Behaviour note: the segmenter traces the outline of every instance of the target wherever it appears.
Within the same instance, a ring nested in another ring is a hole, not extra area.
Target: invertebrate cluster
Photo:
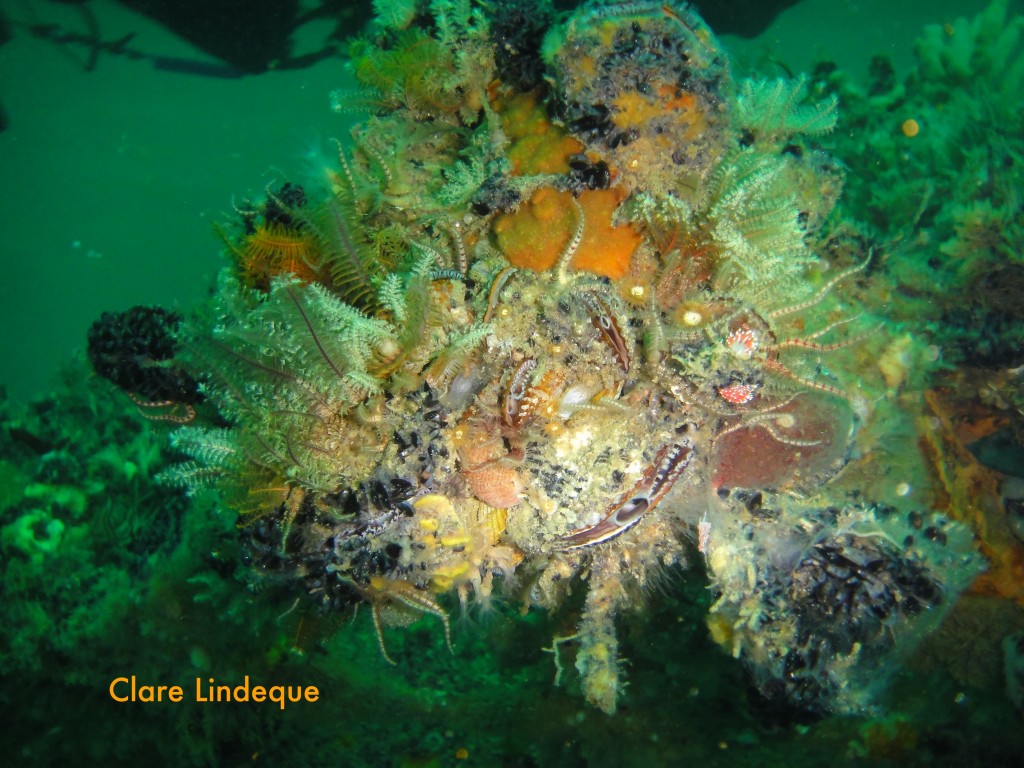
[[[909,542],[902,515],[828,486],[850,458],[853,434],[869,415],[857,354],[877,339],[877,326],[859,306],[868,253],[825,260],[817,251],[841,173],[811,142],[835,120],[832,100],[802,104],[803,85],[736,85],[719,41],[685,3],[589,2],[516,52],[548,75],[524,92],[495,65],[495,40],[519,39],[480,3],[430,3],[432,14],[380,23],[353,52],[374,110],[331,173],[328,200],[270,196],[263,210],[283,210],[303,249],[283,244],[254,281],[253,266],[272,238],[249,232],[233,250],[244,262],[223,278],[210,311],[181,332],[180,364],[202,381],[210,421],[179,428],[172,441],[188,459],[164,477],[193,491],[214,484],[237,511],[254,570],[296,582],[323,611],[369,602],[378,631],[428,613],[446,620],[450,592],[463,607],[489,602],[497,591],[536,609],[558,610],[572,590],[585,590],[575,662],[586,700],[612,714],[623,688],[615,626],[618,615],[642,604],[645,588],[660,571],[691,561],[706,565],[717,599],[710,623],[714,638],[751,667],[761,688],[813,707],[856,708],[869,695],[871,674],[901,636],[917,636],[922,613],[949,601],[978,565],[967,534],[951,521],[938,522],[944,536]],[[291,276],[282,255],[307,260]]]

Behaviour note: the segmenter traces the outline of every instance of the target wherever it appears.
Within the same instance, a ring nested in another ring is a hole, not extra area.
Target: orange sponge
[[[571,193],[542,187],[517,212],[500,215],[495,221],[494,229],[500,248],[510,263],[517,267],[543,271],[553,267],[570,242],[578,225],[576,208],[573,204]],[[583,238],[570,265],[576,269],[585,270],[614,279],[621,278],[627,273],[633,253],[641,241],[641,235],[630,225],[612,225],[612,216],[625,194],[620,188],[581,192],[578,202],[585,218]]]
[[[570,243],[578,225],[577,212],[570,193],[547,187],[538,190],[516,211],[498,216],[493,225],[500,249],[513,266],[540,271],[552,268]],[[494,97],[493,104],[501,116],[503,129],[511,142],[507,155],[513,166],[512,175],[566,174],[569,170],[569,157],[583,152],[583,145],[564,130],[550,121],[535,92]],[[572,267],[619,279],[627,273],[633,253],[643,238],[631,225],[613,226],[612,215],[626,194],[619,189],[583,191],[577,199],[585,217],[585,227],[582,241],[572,261]]]
[[[493,100],[494,109],[501,115],[503,131],[512,142],[507,151],[507,157],[512,164],[512,175],[563,174],[569,172],[568,157],[583,151],[583,145],[562,128],[551,123],[535,91],[498,97]]]

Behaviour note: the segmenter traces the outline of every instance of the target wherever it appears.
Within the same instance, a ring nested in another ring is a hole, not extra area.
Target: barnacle
[[[378,628],[429,614],[441,617],[447,637],[446,593],[486,605],[498,587],[527,604],[558,611],[572,590],[585,589],[575,664],[587,700],[612,714],[624,686],[614,625],[664,569],[686,563],[697,546],[719,595],[710,621],[715,639],[750,665],[761,688],[812,707],[854,709],[866,700],[884,655],[920,635],[980,566],[967,533],[951,521],[935,522],[942,544],[907,544],[899,511],[864,502],[871,489],[829,488],[852,458],[851,442],[886,389],[872,357],[877,323],[862,300],[871,249],[824,258],[819,235],[839,191],[841,174],[809,143],[834,120],[832,100],[802,107],[803,82],[747,81],[736,93],[726,56],[707,26],[684,3],[588,2],[548,32],[543,50],[550,88],[525,91],[497,81],[486,4],[430,3],[433,19],[401,13],[381,21],[385,31],[356,48],[358,77],[376,90],[379,115],[354,132],[355,150],[341,154],[331,197],[290,211],[316,245],[311,274],[272,274],[255,290],[225,276],[209,311],[182,331],[181,363],[203,380],[204,393],[227,424],[183,426],[172,439],[189,460],[165,478],[194,491],[215,484],[239,510],[250,559],[262,573],[292,579],[327,611],[369,601]]]

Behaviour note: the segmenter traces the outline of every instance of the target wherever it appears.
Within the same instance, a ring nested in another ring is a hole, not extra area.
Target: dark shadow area
[[[112,39],[105,36],[90,0],[51,0],[52,4],[72,7],[79,21],[58,23],[37,15],[31,6],[25,6],[20,17],[0,12],[0,45],[9,40],[17,28],[37,39],[49,42],[84,72],[94,71],[103,55],[120,56],[135,60],[148,61],[157,69],[207,77],[237,77],[277,69],[296,69],[311,66],[322,60],[340,54],[342,40],[359,32],[370,16],[371,4],[327,0],[301,13],[297,0],[118,0],[120,4],[144,15],[218,60],[214,62],[197,59],[167,56],[142,49],[135,43],[135,32]],[[296,51],[296,34],[305,24],[328,19],[335,27],[320,40],[319,48]]]
[[[787,8],[797,4],[798,0],[703,0],[693,3],[710,28],[718,34],[731,34],[746,38],[753,38],[762,33],[774,20],[779,13]]]
[[[370,16],[371,6],[369,2],[344,2],[340,0],[327,0],[302,13],[296,0],[120,0],[121,4],[149,17],[184,39],[244,73],[253,74],[272,69],[298,68],[309,66],[338,52],[337,43],[358,32]],[[294,33],[307,23],[323,19],[331,19],[336,26],[321,49],[299,53],[294,50]]]
[[[105,39],[89,0],[50,0],[54,4],[74,7],[82,22],[72,29],[53,22],[30,18],[21,19],[15,24],[0,11],[0,45],[10,39],[13,27],[22,25],[31,36],[53,43],[85,71],[93,71],[104,54],[151,61],[157,69],[209,77],[236,77],[277,69],[301,68],[338,54],[345,39],[358,34],[372,15],[371,1],[324,0],[304,12],[296,0],[117,0],[120,4],[142,14],[219,60],[220,64],[159,55],[133,47],[134,32],[116,39]],[[695,4],[712,29],[719,33],[751,38],[763,31],[781,11],[799,0],[741,0],[727,3],[708,0]],[[335,26],[316,50],[296,51],[296,33],[309,22],[327,20]],[[559,11],[569,11],[580,3],[555,0]],[[7,123],[0,108],[0,131]]]

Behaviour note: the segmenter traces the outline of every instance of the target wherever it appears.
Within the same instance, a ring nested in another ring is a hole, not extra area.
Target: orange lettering
[[[128,678],[120,677],[113,680],[110,685],[109,690],[110,696],[116,701],[124,703],[129,700],[128,696],[119,697],[115,692],[115,687],[119,683],[129,683]]]

